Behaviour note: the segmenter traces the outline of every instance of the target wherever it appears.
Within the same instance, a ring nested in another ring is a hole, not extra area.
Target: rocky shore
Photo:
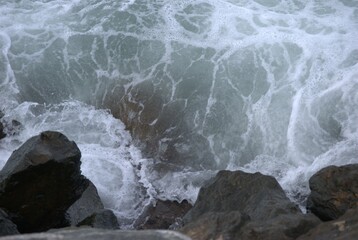
[[[120,230],[120,224],[111,210],[105,209],[93,183],[80,173],[81,153],[76,144],[59,132],[47,131],[31,138],[12,154],[0,173],[0,235],[0,239],[147,239],[195,239],[199,240],[214,239],[301,239],[358,239],[358,164],[342,166],[331,166],[321,170],[311,177],[309,184],[311,192],[307,200],[307,214],[303,214],[297,206],[289,200],[275,178],[258,173],[251,174],[240,171],[221,171],[204,186],[200,190],[196,203],[192,207],[186,200],[182,203],[160,200],[154,206],[150,206],[138,220],[136,227],[139,231],[130,231]],[[0,125],[0,137],[2,132],[2,125]]]

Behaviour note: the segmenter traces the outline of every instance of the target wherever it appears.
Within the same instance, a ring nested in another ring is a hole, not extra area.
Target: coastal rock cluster
[[[104,208],[96,189],[92,182],[91,182],[81,174],[80,168],[81,162],[81,153],[76,144],[59,132],[55,132],[47,131],[31,138],[12,154],[0,173],[0,199],[1,217],[6,220],[0,222],[0,234],[9,234],[10,229],[14,229],[13,233],[26,233],[46,231],[52,228],[59,228],[71,226],[75,226],[95,214],[101,214]],[[103,225],[104,228],[118,228],[118,223],[113,221],[114,215],[112,212],[103,216],[112,220],[104,223],[112,222],[112,226]],[[16,225],[16,229],[7,224],[8,227],[1,226],[9,220]],[[88,225],[92,224],[90,220],[87,220]]]
[[[196,240],[217,239],[301,239],[358,239],[358,164],[342,166],[331,166],[321,170],[311,177],[309,184],[311,192],[307,200],[307,214],[302,213],[298,207],[288,199],[283,190],[275,178],[258,173],[247,173],[240,171],[219,171],[217,175],[201,188],[197,200],[192,207],[186,200],[182,203],[160,200],[146,210],[135,225],[136,229],[148,229],[139,231],[127,231],[119,230],[120,225],[112,211],[105,209],[93,183],[82,175],[80,170],[81,154],[76,144],[59,132],[47,131],[31,138],[12,154],[0,173],[0,233],[1,239],[115,239],[192,239]]]
[[[208,185],[201,188],[197,201],[193,207],[184,218],[185,225],[180,231],[196,240],[213,239],[321,239],[358,239],[358,233],[358,210],[357,206],[358,196],[358,163],[341,167],[331,166],[323,169],[310,178],[311,193],[308,198],[307,214],[303,214],[286,196],[278,182],[272,177],[257,173],[251,174],[240,171],[233,172],[227,171],[220,171]],[[333,220],[328,222],[321,222],[324,221]]]

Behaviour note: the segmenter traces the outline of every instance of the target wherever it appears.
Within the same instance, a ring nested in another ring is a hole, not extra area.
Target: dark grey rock
[[[76,226],[88,226],[96,228],[107,229],[119,229],[119,225],[118,221],[116,217],[112,211],[107,209],[105,209],[93,214],[82,221]]]
[[[74,229],[62,230],[57,232],[45,233],[30,234],[10,236],[4,237],[0,240],[43,240],[59,240],[57,239],[66,240],[99,240],[97,239],[106,240],[114,240],[112,239],[121,240],[181,240],[190,240],[190,238],[184,235],[174,231],[161,230],[157,230],[133,231],[109,230],[90,228],[82,228],[78,229]]]
[[[293,239],[307,232],[320,223],[320,220],[312,214],[305,215],[301,213],[297,206],[289,200],[276,180],[272,177],[263,175],[259,173],[252,174],[239,171],[234,172],[226,171],[220,171],[214,179],[206,186],[201,188],[197,201],[185,217],[185,226],[180,230],[195,240],[224,239]]]
[[[20,233],[43,231],[53,228],[65,227],[69,225],[66,215],[67,210],[82,194],[87,188],[90,181],[81,175],[80,166],[81,153],[76,144],[60,133],[47,131],[37,136],[33,137],[23,144],[18,150],[14,151],[9,159],[0,173],[0,206],[7,211],[11,220],[17,225],[18,229]]]
[[[15,224],[7,217],[9,217],[1,208],[0,211],[0,236],[12,235],[19,234],[19,233]]]
[[[299,237],[298,240],[349,240],[358,239],[358,208],[352,209],[347,210],[345,214],[338,219],[322,223],[310,231],[306,234]]]
[[[88,217],[99,211],[104,210],[104,207],[102,202],[99,196],[96,188],[92,182],[90,182],[88,186],[79,199],[67,209],[66,214],[67,218],[69,222],[72,226],[75,226],[82,221]]]
[[[311,191],[307,201],[307,209],[316,215],[322,220],[327,221],[336,219],[344,214],[348,209],[358,207],[358,164],[353,164],[339,167],[335,166],[330,166],[321,170],[312,176],[309,181],[309,184]]]
[[[271,219],[281,214],[300,213],[299,208],[289,200],[275,178],[258,173],[251,174],[240,171],[231,172],[229,171],[220,171],[215,178],[211,181],[206,186],[201,188],[196,202],[191,210],[185,215],[184,220],[186,223],[194,220],[198,218],[202,215],[209,212],[223,212],[238,211],[247,215],[253,220],[266,220]]]

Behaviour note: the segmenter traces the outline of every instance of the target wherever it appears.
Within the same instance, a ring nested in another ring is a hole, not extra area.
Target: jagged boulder
[[[6,212],[1,209],[0,210],[0,237],[2,236],[19,234],[19,233],[15,224],[10,220],[8,214],[7,216]]]
[[[316,215],[322,220],[327,221],[336,219],[343,215],[348,209],[358,207],[358,164],[352,164],[339,167],[335,166],[330,166],[321,170],[312,176],[309,181],[309,184],[311,191],[307,201],[307,209]]]
[[[247,173],[240,171],[233,172],[227,171],[220,171],[215,178],[204,187],[200,189],[199,195],[197,200],[193,207],[184,218],[185,224],[181,231],[195,240],[220,239],[294,239],[310,230],[312,228],[320,223],[319,219],[312,215],[306,215],[302,214],[298,207],[288,199],[278,182],[273,177],[264,175],[260,173]]]
[[[80,198],[91,182],[81,175],[80,166],[81,153],[76,144],[61,133],[48,131],[31,138],[12,154],[2,170],[0,172],[0,205],[9,215],[11,221],[15,223],[20,233],[45,231],[51,228],[55,228],[64,227],[70,225],[66,215],[67,210],[74,202]]]
[[[193,221],[202,215],[208,212],[221,212],[238,211],[246,214],[253,220],[261,220],[273,218],[281,214],[298,213],[300,212],[299,208],[287,198],[283,190],[275,178],[258,173],[251,174],[240,171],[231,172],[225,170],[218,173],[214,179],[205,186],[201,188],[196,202],[193,207],[184,218],[185,222]]]

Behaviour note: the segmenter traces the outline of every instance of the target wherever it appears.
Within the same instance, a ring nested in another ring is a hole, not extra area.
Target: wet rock
[[[240,236],[241,233],[240,230],[250,219],[248,216],[237,211],[233,211],[229,212],[209,212],[202,215],[195,221],[189,223],[179,230],[194,240],[225,239],[241,239]]]
[[[15,120],[11,120],[11,122],[6,124],[7,132],[8,135],[15,135],[19,134],[19,133],[23,128],[22,124],[19,121]]]
[[[176,201],[168,201],[158,200],[155,206],[151,206],[146,212],[144,218],[143,216],[141,222],[137,228],[140,229],[169,229],[172,224],[178,223],[183,216],[193,207],[189,202],[185,200],[180,203]]]
[[[66,136],[58,132],[46,131],[37,136],[31,138],[12,154],[0,173],[0,206],[7,211],[12,220],[17,226],[20,233],[44,231],[53,228],[65,227],[70,224],[66,216],[66,211],[75,201],[79,199],[84,191],[88,188],[90,181],[81,175],[80,166],[81,153],[77,146],[74,142],[68,140]]]
[[[79,223],[77,226],[89,226],[94,228],[109,229],[119,229],[119,224],[116,217],[112,211],[107,209],[105,209],[91,215]]]
[[[79,199],[68,208],[66,212],[66,217],[69,222],[72,226],[75,226],[88,217],[92,215],[97,212],[104,210],[104,207],[102,202],[99,196],[96,188],[92,182],[89,182],[88,186]]]
[[[0,139],[4,138],[7,136],[15,135],[19,133],[22,129],[22,125],[19,121],[12,119],[14,120],[5,120],[5,118],[2,118],[5,116],[3,112],[0,111]]]
[[[1,209],[0,210],[0,237],[2,236],[19,234],[19,233],[15,224],[10,220],[8,214],[7,216],[6,212]]]
[[[201,240],[212,239],[294,239],[308,231],[320,223],[320,220],[312,214],[306,215],[302,214],[296,205],[289,200],[276,180],[272,177],[263,175],[259,173],[252,174],[239,171],[234,172],[226,171],[220,171],[214,179],[206,186],[200,190],[197,202],[184,218],[185,226],[180,230],[189,236],[193,239]]]
[[[306,233],[310,230],[322,222],[317,217],[312,214],[303,214],[299,213],[297,214],[288,214],[280,215],[270,220],[266,221],[254,221],[250,222],[241,229],[237,235],[240,236],[240,239],[254,240],[269,239],[277,239],[275,240],[284,239],[295,239],[299,236]]]
[[[339,240],[358,239],[358,208],[352,209],[347,210],[345,214],[339,218],[335,220],[322,223],[310,231],[306,234],[299,237],[298,240]]]
[[[327,221],[336,219],[344,214],[348,209],[358,207],[358,164],[353,164],[339,167],[335,166],[330,166],[321,170],[312,176],[309,182],[311,193],[308,198],[307,203],[307,209],[316,215],[322,220]]]
[[[59,239],[66,240],[74,240],[72,239],[81,240],[114,240],[112,239],[121,240],[180,240],[190,240],[190,238],[184,235],[174,231],[156,230],[148,231],[150,230],[140,231],[131,231],[109,230],[89,228],[81,228],[79,229],[73,229],[63,230],[56,232],[46,233],[28,234],[22,235],[8,236],[1,239],[4,240],[36,240],[40,239],[55,240]]]
[[[251,174],[240,171],[233,172],[227,171],[220,171],[214,179],[206,186],[201,188],[196,202],[193,207],[184,218],[185,222],[193,221],[202,215],[209,212],[221,212],[240,211],[240,212],[248,215],[253,220],[268,220],[282,214],[299,213],[300,211],[298,207],[289,200],[275,178],[258,173]]]
[[[295,239],[299,236],[306,233],[320,223],[319,219],[313,215],[297,214],[288,214],[280,215],[272,219],[265,221],[252,221],[250,217],[237,211],[233,211],[229,212],[210,212],[203,215],[195,221],[184,226],[180,231],[195,240],[224,239],[258,240],[265,239],[274,239],[278,240]]]

